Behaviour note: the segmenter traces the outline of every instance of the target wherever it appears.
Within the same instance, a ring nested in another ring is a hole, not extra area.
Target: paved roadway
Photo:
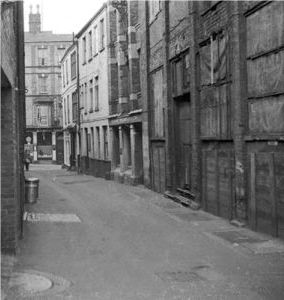
[[[270,248],[261,243],[267,237],[234,227],[227,222],[203,212],[194,212],[171,201],[156,193],[142,187],[133,187],[64,170],[57,166],[32,165],[26,175],[40,178],[40,190],[38,203],[25,206],[30,219],[24,224],[24,235],[14,272],[34,271],[45,275],[56,283],[56,276],[69,284],[55,292],[52,288],[37,294],[36,289],[25,297],[20,288],[15,289],[12,283],[7,299],[80,299],[85,300],[102,299],[125,300],[154,299],[184,299],[188,300],[201,299],[284,299],[284,245],[281,241],[269,240]],[[240,233],[251,238],[247,244],[223,238],[229,231],[229,235]],[[65,221],[59,222],[54,219],[58,213]],[[264,248],[249,247],[262,244]],[[44,286],[45,282],[33,283]],[[221,232],[221,237],[215,232]],[[58,278],[57,285],[61,285]]]

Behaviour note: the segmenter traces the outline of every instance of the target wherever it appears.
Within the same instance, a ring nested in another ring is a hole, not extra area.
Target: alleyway
[[[143,187],[133,187],[60,169],[52,165],[38,165],[32,167],[26,176],[34,176],[40,179],[39,201],[33,205],[27,205],[24,226],[24,238],[20,245],[20,250],[14,269],[14,274],[24,272],[42,275],[48,279],[38,282],[40,292],[25,291],[10,280],[11,288],[6,299],[80,299],[84,300],[101,299],[155,299],[283,299],[284,291],[284,244],[278,240],[269,240],[265,236],[232,226],[226,221],[200,211],[195,212]],[[54,285],[48,285],[51,280]]]

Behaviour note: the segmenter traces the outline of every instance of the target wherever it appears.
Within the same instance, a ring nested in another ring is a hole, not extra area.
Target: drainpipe
[[[79,154],[77,154],[77,171],[78,175],[80,173],[80,169],[81,149],[81,139],[80,132],[81,134],[80,117],[80,85],[79,66],[79,47],[78,38],[76,38],[74,42],[76,46],[76,52],[77,56],[76,60],[77,66],[77,122],[78,138],[77,142],[79,146]]]

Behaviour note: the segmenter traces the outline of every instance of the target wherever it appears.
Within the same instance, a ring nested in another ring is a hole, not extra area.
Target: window
[[[148,2],[149,6],[149,22],[152,22],[161,9],[161,1],[159,0],[152,0]]]
[[[47,92],[47,76],[45,74],[41,74],[39,80],[39,89],[41,94],[46,94]]]
[[[98,111],[99,109],[99,77],[97,77],[99,76],[95,77],[95,87],[94,85],[95,91],[95,111]]]
[[[100,159],[100,128],[98,127],[96,127],[96,133],[97,147],[97,158]]]
[[[44,66],[46,63],[45,58],[39,58],[39,65]]]
[[[89,98],[90,108],[90,112],[93,112],[93,80],[90,80],[89,85]]]
[[[104,159],[107,160],[108,158],[108,135],[107,126],[103,126],[103,133],[104,149]]]
[[[68,75],[69,70],[68,69],[69,63],[68,59],[66,59],[66,63],[65,67],[66,73],[66,85],[68,85],[69,81],[69,73]]]
[[[89,57],[88,55],[89,59],[89,61],[92,57],[92,41],[93,43],[92,36],[92,31],[89,31],[89,38],[88,42],[89,46]]]
[[[66,98],[63,99],[63,104],[64,118],[64,124],[66,125],[67,124],[66,111]]]
[[[104,24],[104,20],[103,18],[100,22],[100,29],[101,39],[100,50],[104,50],[103,49],[105,46],[105,39]]]
[[[97,47],[97,26],[95,26],[94,29],[94,55],[96,55],[98,50]]]
[[[76,52],[74,51],[71,55],[71,78],[72,80],[76,78]]]
[[[70,122],[70,99],[68,98],[70,98],[68,94],[67,96],[67,124],[71,123]]]
[[[95,128],[91,127],[91,149],[93,158],[95,158],[95,148],[94,139],[95,141],[94,134],[94,129]]]
[[[62,77],[63,87],[65,87],[65,62],[64,64],[63,62],[61,71],[63,76]]]
[[[82,42],[83,53],[82,51],[83,58],[82,56],[83,64],[87,63],[86,62],[86,53],[87,49],[86,48],[86,37],[83,37]]]
[[[200,49],[200,53],[201,63],[200,61],[201,69],[201,85],[207,85],[214,84],[219,81],[221,81],[225,79],[227,75],[227,70],[228,42],[227,35],[220,31],[219,33],[211,35],[210,39],[204,42]]]
[[[87,83],[85,83],[84,86],[84,97],[85,109],[85,113],[87,113],[88,106],[87,99],[88,101],[87,96],[88,96],[87,93]]]
[[[180,55],[180,57],[176,60],[174,60],[172,64],[173,68],[173,96],[179,96],[187,92],[189,87],[190,81],[189,67],[190,68],[189,52],[188,51],[184,54]]]

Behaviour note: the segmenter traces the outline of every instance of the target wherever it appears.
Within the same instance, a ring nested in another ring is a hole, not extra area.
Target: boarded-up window
[[[224,32],[220,32],[220,33],[212,35],[209,40],[201,45],[200,53],[201,59],[201,85],[209,85],[225,79],[227,75],[228,53],[228,37]]]
[[[246,24],[247,28],[247,63],[248,85],[248,96],[249,100],[248,104],[249,120],[248,124],[250,132],[254,134],[282,134],[284,130],[284,87],[283,85],[284,79],[284,8],[283,3],[279,2],[271,2],[248,15]]]
[[[284,130],[284,95],[276,97],[269,97],[265,99],[259,99],[249,104],[249,126],[251,131],[258,133],[266,133],[283,134]]]
[[[284,45],[284,6],[282,1],[275,1],[265,6],[247,17],[247,55],[250,56],[275,48],[279,47]]]
[[[189,71],[190,67],[189,52],[184,53],[186,54],[181,55],[178,59],[173,61],[172,63],[172,67],[173,87],[173,95],[174,97],[179,96],[187,92],[188,92],[190,81],[190,76]]]
[[[153,128],[152,126],[152,132],[151,132],[153,137],[164,137],[164,125],[165,103],[163,95],[163,75],[162,68],[151,75],[151,116]]]

